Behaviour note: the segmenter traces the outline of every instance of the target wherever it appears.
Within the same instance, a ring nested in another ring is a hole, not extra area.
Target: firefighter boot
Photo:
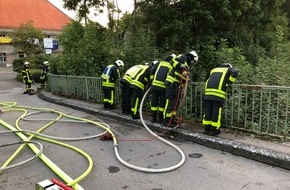
[[[176,122],[174,122],[174,118],[171,119],[171,117],[165,117],[163,121],[163,125],[169,128],[175,128],[176,126]]]
[[[141,119],[140,118],[139,113],[134,114],[132,111],[132,119],[135,120]]]
[[[216,135],[220,134],[221,130],[220,132],[220,129],[218,129],[215,127],[211,127],[211,129],[209,133],[210,136],[218,136]]]
[[[209,134],[211,130],[211,125],[205,125],[204,128],[204,134],[209,135]]]
[[[152,122],[155,123],[157,122],[157,111],[152,111]]]
[[[163,112],[159,112],[159,123],[162,124],[163,122],[164,117]]]
[[[109,103],[108,102],[104,102],[104,109],[108,109],[109,107]]]
[[[110,110],[115,109],[116,109],[116,108],[115,104],[109,104],[109,109],[112,109]]]
[[[30,90],[29,88],[28,95],[34,95],[34,93],[31,88]]]
[[[170,121],[170,117],[165,117],[163,120],[163,125],[166,126],[167,126]]]

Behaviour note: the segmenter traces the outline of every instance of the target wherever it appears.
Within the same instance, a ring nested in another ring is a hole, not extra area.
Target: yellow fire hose
[[[82,150],[75,147],[62,142],[56,141],[48,138],[37,136],[37,133],[39,133],[61,118],[64,115],[71,118],[84,120],[86,121],[90,121],[88,120],[74,117],[49,109],[45,109],[59,114],[59,117],[55,120],[47,124],[41,128],[27,138],[24,134],[20,133],[16,133],[22,140],[27,141],[28,141],[34,137],[38,138],[42,140],[63,146],[71,149],[76,151],[84,156],[88,160],[89,164],[89,166],[87,170],[80,176],[74,180],[70,177],[51,161],[42,153],[39,157],[45,164],[49,167],[60,177],[66,182],[68,186],[72,186],[74,189],[79,190],[84,189],[78,184],[77,183],[79,182],[86,176],[90,173],[93,167],[93,162],[90,156]],[[3,112],[12,111],[21,111],[25,113],[17,119],[15,124],[17,128],[17,129],[6,123],[2,120],[0,120],[0,124],[1,124],[12,131],[15,131],[22,130],[19,125],[19,123],[20,119],[24,117],[27,113],[27,111],[23,108],[38,109],[36,108],[26,107],[22,106],[11,108],[12,107],[16,105],[16,103],[1,103],[2,107],[5,108],[1,111]],[[17,149],[9,159],[5,162],[1,168],[7,167],[23,148],[25,145],[23,144]],[[39,151],[37,147],[33,144],[28,144],[28,146],[35,152],[33,153],[38,153]],[[100,126],[102,126],[101,125],[95,122],[90,122]],[[44,110],[43,108],[39,108],[38,110]]]
[[[106,124],[72,116],[60,112],[52,109],[42,108],[38,108],[22,106],[15,106],[18,104],[14,102],[8,102],[4,103],[0,103],[1,112],[15,111],[24,112],[20,117],[18,117],[15,123],[16,128],[15,128],[2,120],[0,120],[0,124],[13,131],[24,141],[28,141],[33,138],[37,138],[48,142],[63,146],[71,149],[79,153],[85,157],[88,161],[89,165],[86,171],[81,175],[74,180],[63,171],[47,157],[42,153],[39,157],[45,164],[70,186],[77,190],[81,190],[83,189],[78,183],[88,175],[91,171],[93,167],[93,162],[90,156],[85,152],[78,148],[73,146],[56,140],[41,133],[43,131],[47,128],[54,123],[60,121],[61,117],[66,117],[75,120],[90,123],[99,127],[103,129],[112,136],[114,151],[117,158],[122,164],[132,169],[139,171],[147,172],[151,173],[166,172],[174,170],[182,165],[185,161],[185,155],[178,147],[162,138],[157,136],[157,138],[162,141],[171,146],[179,152],[181,156],[181,161],[175,165],[167,168],[163,168],[157,169],[140,167],[132,165],[124,161],[120,156],[118,150],[118,145],[117,140],[114,134]],[[59,114],[59,115],[56,119],[51,121],[36,131],[22,130],[19,125],[19,121],[28,115],[26,109],[38,110],[43,111],[47,111]],[[22,144],[14,153],[3,165],[0,169],[1,174],[1,168],[8,166],[12,161],[19,153],[23,148],[26,144]],[[27,144],[34,152],[36,155],[38,151],[39,152],[38,148],[33,144]],[[142,116],[141,117],[142,123],[147,130],[154,136],[156,136],[153,132],[149,130],[144,121]],[[143,98],[140,106],[142,107],[145,98],[150,89],[148,89]],[[140,109],[140,114],[142,115],[142,109]],[[23,134],[30,135],[29,138]]]

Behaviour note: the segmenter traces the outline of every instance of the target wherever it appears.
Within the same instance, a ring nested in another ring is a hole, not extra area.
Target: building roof
[[[34,27],[43,30],[57,31],[61,31],[66,24],[70,23],[71,18],[65,14],[47,0],[0,0],[0,17],[1,19],[0,24],[0,28],[7,29],[14,29],[19,28],[20,25],[28,23],[29,21],[33,21]]]

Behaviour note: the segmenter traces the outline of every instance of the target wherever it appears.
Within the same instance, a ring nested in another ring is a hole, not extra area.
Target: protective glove
[[[187,69],[187,64],[181,64],[181,68]]]
[[[235,68],[232,68],[231,71],[231,75],[235,78],[237,78],[239,73],[239,70]]]
[[[32,83],[32,81],[30,80],[27,81],[28,83]]]
[[[189,76],[189,72],[186,70],[185,69],[182,73],[182,75],[186,77],[188,74]]]

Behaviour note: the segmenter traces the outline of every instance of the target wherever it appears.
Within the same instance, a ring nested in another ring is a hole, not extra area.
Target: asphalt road
[[[183,190],[255,190],[259,189],[268,190],[290,190],[290,171],[274,167],[217,150],[178,139],[168,139],[184,152],[186,159],[185,163],[177,169],[169,172],[159,173],[145,173],[128,168],[118,161],[114,153],[112,141],[102,141],[97,138],[88,140],[66,142],[81,149],[90,155],[94,163],[92,171],[79,184],[86,190]],[[8,69],[0,67],[0,103],[7,102],[16,102],[18,106],[24,106],[53,109],[77,117],[84,118],[94,121],[102,121],[109,125],[117,137],[120,157],[124,160],[133,165],[149,168],[166,168],[177,164],[180,160],[179,153],[167,145],[152,137],[142,126],[133,126],[113,120],[89,114],[69,108],[49,103],[40,99],[36,96],[23,95],[24,85],[14,80],[15,74]],[[59,178],[38,158],[24,165],[4,171],[0,174],[0,190],[35,190],[35,184],[46,179]],[[50,143],[35,139],[44,144],[44,154],[48,157],[64,171],[74,179],[81,175],[88,168],[88,162],[83,156],[69,149]],[[44,131],[45,134],[67,137],[73,137],[88,136],[100,133],[104,131],[90,124],[69,122],[58,122]],[[0,119],[13,126],[16,120],[23,112],[17,111],[0,113]],[[20,126],[24,129],[36,130],[50,122],[37,121],[20,121]],[[0,148],[0,162],[1,166],[11,155],[19,145]],[[19,141],[18,137],[13,134],[1,135],[0,145]],[[40,113],[26,117],[30,119],[53,119],[58,116],[53,113]],[[32,151],[26,147],[17,157],[13,163],[27,159],[33,155]],[[36,111],[24,107],[30,113]],[[0,131],[8,130],[4,127],[0,126]]]

